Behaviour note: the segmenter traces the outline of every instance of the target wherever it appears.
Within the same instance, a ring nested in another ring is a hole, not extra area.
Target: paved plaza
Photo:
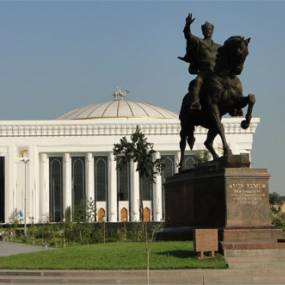
[[[67,270],[63,271],[55,270],[51,271],[47,270],[31,271],[19,270],[15,271],[7,270],[0,270],[0,284],[74,284],[115,285],[119,284],[136,285],[148,284],[145,270],[104,270],[106,271],[98,270],[89,271],[81,270]],[[150,285],[198,285],[216,285],[220,284],[227,285],[246,285],[248,284],[255,285],[285,284],[285,279],[284,272],[280,270],[269,269],[249,270],[236,270],[232,269],[218,270],[188,270],[152,270],[150,273]]]
[[[47,249],[41,246],[36,246],[24,244],[16,243],[12,242],[8,242],[0,241],[0,256],[8,256],[23,253],[27,253],[40,251],[47,250]]]

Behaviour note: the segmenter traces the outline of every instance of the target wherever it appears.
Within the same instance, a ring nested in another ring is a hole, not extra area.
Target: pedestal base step
[[[234,243],[238,243],[243,242],[248,243],[248,242],[275,243],[284,239],[285,241],[285,231],[284,233],[281,229],[267,228],[252,228],[248,229],[239,228],[235,229],[224,229],[222,232],[222,240],[227,243],[231,242]]]
[[[224,252],[224,256],[230,268],[235,269],[245,269],[260,268],[285,269],[285,247],[279,249],[243,249],[239,250],[225,249]]]
[[[224,256],[230,268],[240,269],[259,268],[281,268],[285,269],[285,243],[271,242],[250,241],[252,242],[223,242],[222,245]]]
[[[224,251],[229,250],[266,250],[276,250],[280,249],[284,250],[284,258],[285,256],[285,242],[276,242],[258,241],[252,241],[248,242],[222,242],[222,247]]]

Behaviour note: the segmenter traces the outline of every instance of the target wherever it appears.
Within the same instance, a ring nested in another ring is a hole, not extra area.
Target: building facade
[[[179,148],[179,139],[180,125],[177,114],[162,108],[150,104],[130,101],[117,92],[113,100],[76,109],[67,113],[55,120],[11,121],[0,121],[0,223],[18,222],[23,223],[26,218],[26,223],[58,222],[63,221],[65,210],[70,207],[72,216],[75,217],[87,200],[94,202],[97,221],[117,222],[122,221],[139,221],[140,186],[143,194],[144,219],[154,221],[162,221],[164,217],[164,194],[163,183],[166,177],[176,173],[180,155]],[[134,161],[118,169],[112,152],[114,144],[118,142],[124,136],[129,137],[135,130],[138,125],[149,141],[153,143],[156,151],[156,158],[162,158],[165,165],[164,171],[156,177],[156,183],[150,183],[146,180],[140,179]],[[240,126],[241,118],[225,118],[223,122],[228,142],[234,154],[251,153],[253,136],[259,122],[259,118],[254,118],[249,130],[242,130]],[[207,130],[197,126],[195,134],[196,138],[195,149],[203,151]],[[192,153],[188,150],[187,163],[190,167],[195,160]],[[215,146],[221,153],[222,145],[218,137],[215,142]]]

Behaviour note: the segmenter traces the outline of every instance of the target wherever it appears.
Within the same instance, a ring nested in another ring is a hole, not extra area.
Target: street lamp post
[[[29,162],[29,158],[25,156],[22,156],[20,160],[23,162],[24,162],[25,168],[25,179],[24,196],[24,234],[26,238],[27,236],[27,163]]]

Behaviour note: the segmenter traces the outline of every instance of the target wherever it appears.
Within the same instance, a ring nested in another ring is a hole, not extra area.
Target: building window
[[[94,169],[95,173],[94,175],[95,183],[95,201],[107,201],[108,183],[108,172],[107,157],[94,157],[94,165],[95,165]]]
[[[174,175],[175,171],[175,156],[173,155],[162,155],[161,158],[163,164],[162,175],[161,174],[162,180],[162,218],[165,219],[165,191],[164,184],[166,180],[167,177]]]
[[[49,196],[50,202],[49,200],[50,221],[53,222],[59,222],[63,220],[63,178],[62,169],[63,171],[62,164],[62,158],[58,157],[50,157],[49,160]]]
[[[194,157],[196,156],[190,155],[185,155],[184,160],[184,168],[187,169],[194,168],[197,163],[197,158]]]
[[[152,201],[153,194],[152,196],[153,190],[153,182],[148,178],[144,177],[140,177],[140,190],[142,194],[142,197],[143,201],[149,200],[147,201]]]
[[[118,189],[117,190],[118,197],[118,201],[129,201],[130,183],[130,163],[128,162],[123,162],[119,160],[117,163],[118,164],[117,171],[117,181],[118,181],[117,185]]]
[[[73,214],[74,220],[80,221],[85,220],[86,210],[86,203],[85,182],[85,161],[84,157],[72,157],[72,190],[72,204]]]

